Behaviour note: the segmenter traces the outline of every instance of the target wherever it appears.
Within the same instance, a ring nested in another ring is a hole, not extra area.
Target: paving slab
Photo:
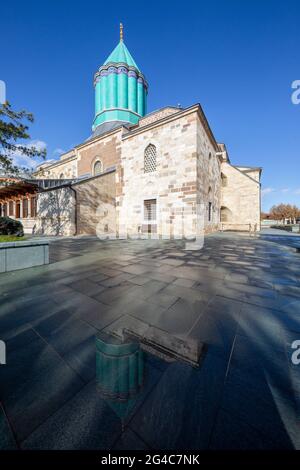
[[[144,401],[146,397],[157,383],[161,377],[161,373],[158,369],[154,368],[149,365],[145,382],[141,391],[132,404],[131,412],[123,420],[118,413],[118,407],[115,408],[113,403],[103,397],[100,392],[95,381],[90,382],[71,399],[31,434],[31,436],[22,443],[22,448],[39,449],[93,449],[106,450],[113,447],[114,443],[121,437],[124,426]]]
[[[236,233],[207,235],[202,251],[186,251],[184,241],[141,240],[103,241],[91,237],[68,240],[59,240],[50,243],[50,265],[0,275],[0,338],[6,341],[8,364],[0,368],[0,447],[105,449],[149,448],[158,450],[173,449],[241,448],[246,449],[300,448],[299,427],[300,366],[292,364],[292,342],[300,337],[300,255],[284,245],[284,237],[278,242],[265,237],[250,238]],[[124,405],[104,401],[95,388],[95,335],[102,330],[118,335],[127,330],[149,340],[144,342],[150,378],[135,406],[129,403],[125,407],[129,413],[124,420],[119,417]],[[199,358],[192,366],[177,353],[190,344],[203,344]],[[166,351],[171,344],[174,352],[167,356]]]
[[[3,450],[14,450],[18,449],[18,447],[13,435],[12,431],[10,427],[7,419],[4,412],[3,408],[0,406],[0,451]]]
[[[168,450],[193,449],[204,449],[208,447],[209,440],[222,394],[223,383],[226,370],[226,362],[216,356],[207,355],[200,369],[195,369],[183,364],[176,363],[169,366],[157,386],[142,406],[139,412],[133,419],[130,426],[138,435],[154,449]]]

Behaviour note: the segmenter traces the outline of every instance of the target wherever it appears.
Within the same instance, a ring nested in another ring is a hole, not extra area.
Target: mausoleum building
[[[25,223],[28,232],[44,235],[59,235],[94,234],[105,237],[139,237],[148,236],[166,238],[192,238],[202,231],[206,233],[221,230],[260,230],[260,182],[261,168],[235,165],[231,163],[225,144],[216,140],[200,104],[195,104],[186,108],[167,106],[147,114],[148,82],[125,46],[122,29],[120,42],[94,76],[95,98],[95,114],[90,137],[60,157],[58,161],[45,162],[37,167],[33,180],[10,181],[10,191],[6,185],[0,187],[0,212],[22,220],[30,218],[30,223]]]

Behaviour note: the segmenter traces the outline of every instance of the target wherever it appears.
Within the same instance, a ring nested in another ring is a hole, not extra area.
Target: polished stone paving
[[[50,265],[0,275],[0,339],[7,343],[7,365],[0,366],[0,449],[233,449],[300,449],[300,365],[293,365],[291,343],[300,338],[300,255],[292,249],[299,243],[300,237],[291,238],[269,234],[254,239],[244,235],[224,233],[207,236],[201,251],[187,251],[183,242],[145,240],[129,241],[100,241],[94,238],[52,240],[50,247]],[[143,338],[148,327],[184,343],[196,341],[203,345],[199,366],[193,367],[183,360],[151,351],[145,353],[143,385],[135,397],[121,404],[100,394],[95,373],[95,337],[100,330],[117,335],[125,326]]]

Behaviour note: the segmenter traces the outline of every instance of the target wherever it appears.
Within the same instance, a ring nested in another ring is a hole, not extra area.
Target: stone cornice
[[[110,131],[107,131],[107,132],[88,140],[87,142],[84,142],[74,147],[76,149],[80,150],[86,146],[88,146],[92,144],[95,144],[97,141],[110,136],[119,132],[122,131],[123,126],[120,123],[120,126]]]
[[[111,169],[106,170],[100,174],[95,176],[96,175],[87,178],[83,178],[73,183],[70,183],[71,186],[77,186],[88,182],[96,179],[101,178],[109,174],[116,172],[116,168],[115,167],[109,168]]]
[[[77,158],[76,154],[63,160],[60,160],[54,163],[48,165],[44,167],[38,169],[32,174],[40,173],[38,172],[46,171],[51,168],[64,164],[76,159]]]
[[[197,112],[199,118],[210,140],[216,151],[218,151],[219,147],[211,130],[205,115],[200,104],[198,103],[188,108],[181,109],[176,113],[169,115],[158,120],[150,123],[140,128],[137,126],[128,132],[123,135],[122,139],[124,140],[140,133],[144,132],[145,130],[157,127],[165,123],[171,122],[187,115]]]

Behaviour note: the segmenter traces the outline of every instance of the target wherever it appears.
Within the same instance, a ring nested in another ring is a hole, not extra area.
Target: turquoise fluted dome
[[[138,71],[140,71],[138,67],[127,48],[122,39],[113,51],[109,56],[104,63],[104,65],[106,65],[110,63],[124,63],[128,65],[129,66],[135,67]]]
[[[95,116],[93,124],[93,132],[99,126],[105,123],[115,122],[136,124],[142,116],[146,115],[146,105],[148,89],[147,82],[127,48],[121,36],[120,42],[106,60],[96,73],[94,77],[95,93]]]

